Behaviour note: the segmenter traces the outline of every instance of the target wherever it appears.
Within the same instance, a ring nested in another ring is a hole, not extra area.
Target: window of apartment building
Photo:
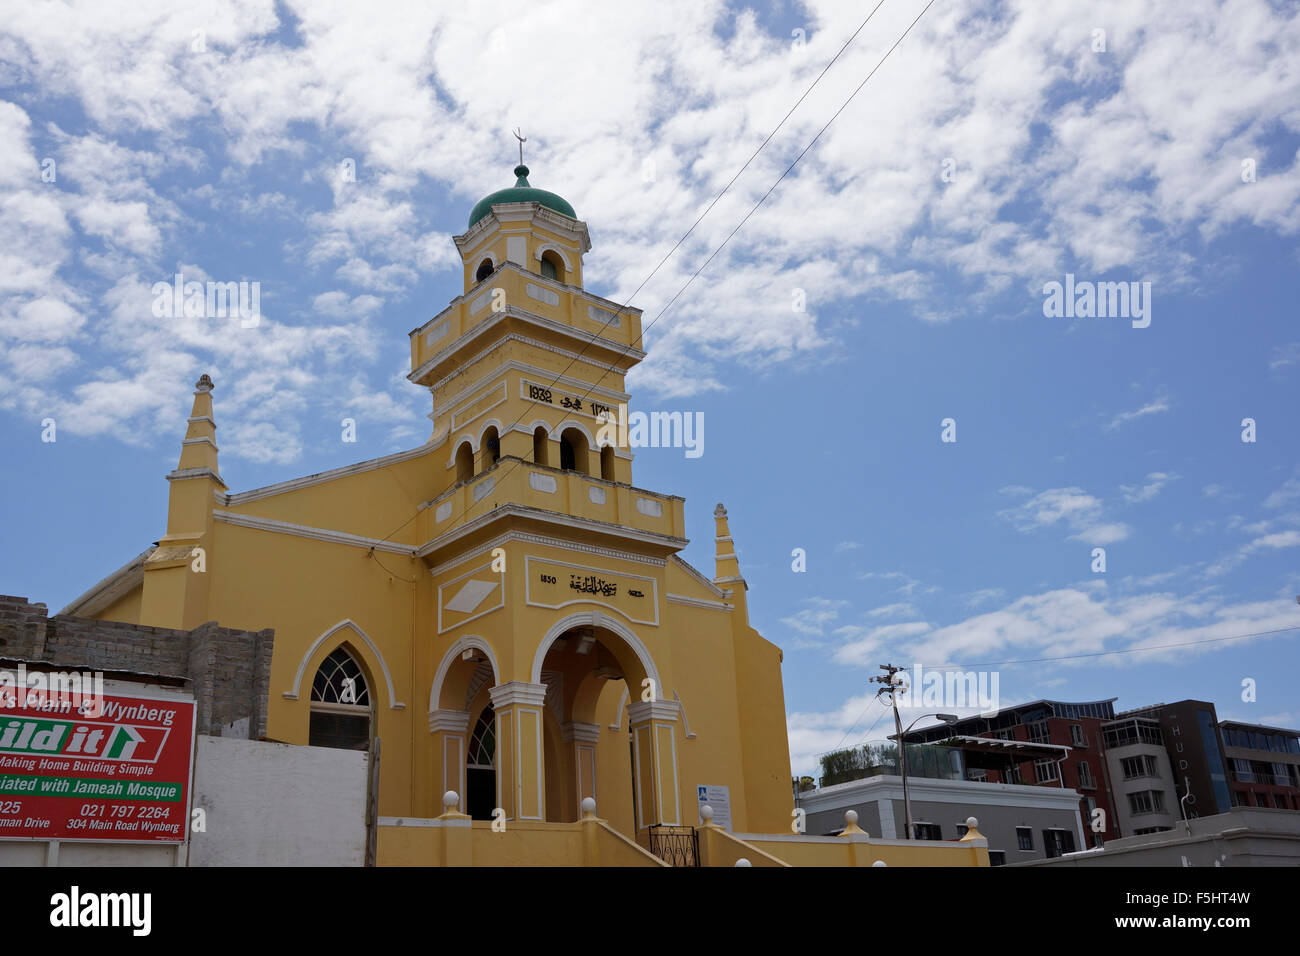
[[[941,829],[940,825],[929,823],[913,823],[914,839],[921,840],[932,840],[937,841],[942,840]]]
[[[1032,828],[1028,827],[1017,827],[1016,830],[1018,845],[1018,849],[1022,851],[1032,851],[1034,847],[1033,841]]]
[[[1244,796],[1240,791],[1232,790],[1231,795],[1232,806],[1235,807],[1245,806],[1246,802]]]
[[[968,769],[966,775],[968,780],[978,782],[987,782],[987,771],[983,769]]]
[[[1140,755],[1133,757],[1121,759],[1121,767],[1125,779],[1133,779],[1143,777],[1158,777],[1158,762],[1156,757],[1152,755]]]
[[[1034,765],[1037,783],[1054,782],[1058,780],[1057,765],[1055,761],[1049,758],[1045,758],[1034,761]]]
[[[957,823],[956,825],[957,835],[959,839],[965,836],[968,831],[968,826],[963,823]]]
[[[1005,851],[995,850],[990,850],[989,852],[990,866],[1002,866],[1006,865]]]
[[[1028,738],[1031,742],[1044,743],[1050,742],[1050,735],[1047,720],[1041,720],[1027,724],[1028,734]]]
[[[1163,826],[1152,826],[1154,827],[1138,828],[1133,831],[1134,835],[1141,835],[1168,831],[1172,829],[1171,827]]]
[[[1095,789],[1095,784],[1093,780],[1089,764],[1086,762],[1080,762],[1078,768],[1079,786],[1084,789]]]
[[[1250,760],[1239,758],[1232,758],[1232,767],[1234,778],[1240,782],[1255,782],[1254,775]]]
[[[1163,791],[1141,791],[1128,794],[1131,812],[1135,815],[1164,811]]]
[[[1019,784],[1023,782],[1021,768],[1019,764],[1011,764],[1009,772],[1009,782],[1015,784]]]
[[[1058,857],[1066,853],[1074,852],[1075,848],[1073,832],[1067,830],[1051,828],[1043,830],[1045,852],[1048,858]]]
[[[1083,728],[1081,724],[1070,724],[1070,732],[1072,745],[1081,748],[1088,746],[1083,732]]]

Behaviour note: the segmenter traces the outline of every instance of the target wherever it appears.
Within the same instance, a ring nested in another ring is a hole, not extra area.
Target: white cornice
[[[436,450],[446,441],[446,434],[416,448],[303,477],[292,479],[244,492],[222,495],[220,503],[226,506],[236,506],[260,499],[301,489],[413,459]]]
[[[459,392],[440,407],[435,402],[431,417],[439,417],[466,402],[471,402],[482,392],[490,388],[511,371],[523,373],[545,378],[552,384],[560,384],[576,389],[580,388],[617,402],[628,403],[631,397],[629,393],[596,385],[565,375],[555,376],[555,372],[517,360],[511,360],[504,363],[469,389]],[[506,342],[508,338],[466,361],[468,365],[496,349]],[[441,382],[428,387],[433,390],[455,376],[449,376]]]
[[[464,374],[464,369],[469,367],[509,344],[516,342],[568,358],[572,362],[580,362],[600,370],[604,373],[608,373],[608,367],[588,355],[571,351],[530,337],[519,332],[512,332],[471,356],[467,357],[459,366],[457,370],[426,386],[432,391],[443,387],[455,378]]]
[[[496,226],[499,231],[505,223],[528,222],[539,222],[551,231],[558,233],[578,244],[582,254],[591,250],[589,229],[584,221],[561,214],[535,201],[491,204],[488,213],[467,229],[465,233],[451,238],[463,256],[476,248],[485,239],[492,235]]]
[[[415,556],[412,548],[389,541],[361,536],[343,532],[294,524],[261,517],[214,509],[213,514],[214,520],[240,527],[313,539],[348,546],[382,551],[408,557]]]
[[[68,615],[91,616],[106,607],[143,582],[145,561],[156,549],[151,546],[127,563],[98,582],[59,611],[58,615]]]
[[[208,466],[183,469],[176,469],[165,476],[168,481],[186,480],[200,478],[207,478],[215,481],[223,488],[228,487],[218,473]]]
[[[679,701],[675,700],[658,699],[651,701],[636,700],[628,705],[629,723],[631,727],[649,720],[675,723],[681,710]]]
[[[666,598],[668,603],[707,609],[730,612],[734,610],[733,606],[720,601],[716,601],[682,595],[667,593]]]
[[[675,554],[670,557],[672,561],[700,584],[719,598],[727,597],[729,593],[720,588],[679,555]]]
[[[496,548],[514,541],[539,545],[596,556],[632,562],[662,568],[666,563],[665,559],[652,557],[579,543],[557,538],[512,530],[504,533],[449,561],[434,565],[429,571],[432,576],[439,576],[468,562],[479,559]]]
[[[497,710],[516,704],[534,706],[544,706],[548,687],[545,683],[533,683],[518,681],[511,681],[493,687],[488,690],[494,706]]]
[[[452,544],[456,541],[479,530],[486,524],[505,518],[513,517],[535,520],[564,527],[606,535],[677,550],[686,546],[690,540],[653,532],[643,531],[609,523],[541,510],[511,502],[498,506],[470,522],[433,538],[417,550],[417,556],[423,557]]]
[[[501,312],[493,312],[436,353],[407,375],[408,380],[416,383],[431,370],[446,362],[476,339],[481,338],[502,323],[511,318],[548,330],[565,338],[574,340],[584,347],[598,346],[625,359],[632,359],[632,365],[645,358],[646,353],[642,350],[629,345],[623,345],[596,332],[586,333],[574,326],[533,313],[512,304],[508,304]],[[458,367],[463,368],[466,363],[458,362]]]

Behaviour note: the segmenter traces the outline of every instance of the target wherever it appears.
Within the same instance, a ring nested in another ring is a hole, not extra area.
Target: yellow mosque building
[[[591,246],[587,227],[563,198],[531,186],[521,163],[515,185],[480,200],[456,242],[463,264],[464,293],[410,334],[411,380],[432,395],[432,438],[419,448],[252,490],[232,492],[220,476],[212,380],[199,379],[178,466],[171,474],[166,534],[152,548],[65,612],[145,625],[190,629],[210,620],[235,629],[275,629],[266,737],[281,742],[364,749],[380,738],[378,863],[651,863],[650,834],[664,828],[701,827],[704,861],[783,865],[792,843],[746,844],[738,836],[771,833],[796,842],[780,651],[752,627],[726,510],[717,505],[714,567],[704,574],[678,556],[687,543],[683,498],[635,486],[632,451],[609,425],[629,403],[624,375],[642,359],[640,312],[585,291],[582,259]]]

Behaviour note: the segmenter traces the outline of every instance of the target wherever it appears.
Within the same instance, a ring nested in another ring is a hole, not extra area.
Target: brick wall
[[[145,678],[180,679],[195,696],[199,733],[220,737],[223,726],[248,717],[250,739],[265,737],[271,658],[274,630],[240,631],[208,622],[190,631],[146,626],[61,615],[50,618],[45,604],[28,602],[26,598],[0,594],[0,658],[17,661],[42,662],[68,669],[125,672]]]

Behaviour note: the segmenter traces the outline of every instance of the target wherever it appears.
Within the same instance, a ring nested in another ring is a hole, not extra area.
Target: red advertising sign
[[[183,842],[187,836],[194,735],[194,704],[192,700],[103,693],[74,704],[65,694],[25,694],[21,684],[16,693],[0,694],[0,838],[168,842]]]

